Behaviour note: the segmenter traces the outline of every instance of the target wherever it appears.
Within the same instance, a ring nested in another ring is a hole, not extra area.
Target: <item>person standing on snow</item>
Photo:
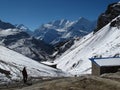
[[[24,67],[22,71],[23,79],[24,83],[28,82],[27,81],[28,75],[26,69],[26,67]]]

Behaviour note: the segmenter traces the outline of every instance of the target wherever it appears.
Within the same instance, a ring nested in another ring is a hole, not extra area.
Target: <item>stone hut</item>
[[[120,68],[120,58],[108,57],[106,58],[90,58],[90,59],[92,63],[92,75],[94,75],[98,76],[105,73],[113,73],[117,72]]]

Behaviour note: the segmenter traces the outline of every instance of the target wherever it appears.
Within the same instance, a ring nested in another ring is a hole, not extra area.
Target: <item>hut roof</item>
[[[99,66],[120,66],[120,58],[106,57],[108,58],[90,58],[91,61]]]

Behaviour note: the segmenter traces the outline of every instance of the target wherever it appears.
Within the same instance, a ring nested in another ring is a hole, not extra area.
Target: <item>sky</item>
[[[49,22],[55,20],[65,19],[72,20],[72,21],[75,20],[79,19],[79,17],[83,17],[93,21],[96,20],[97,20],[98,16],[105,11],[108,5],[109,4],[111,3],[120,1],[120,0],[0,0],[0,18],[2,21],[9,22],[13,24],[23,24],[28,27],[32,30],[36,29],[37,28],[41,25]]]

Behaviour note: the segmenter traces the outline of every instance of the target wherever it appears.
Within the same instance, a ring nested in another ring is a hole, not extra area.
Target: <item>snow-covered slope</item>
[[[85,36],[81,39],[78,41],[76,41],[74,45],[61,56],[60,57],[56,59],[54,63],[56,63],[58,68],[64,70],[62,71],[70,72],[72,74],[86,74],[91,73],[91,63],[89,59],[90,58],[95,56],[98,57],[112,57],[117,54],[120,54],[120,30],[119,28],[115,26],[116,27],[110,27],[110,23],[97,32],[95,34],[91,33],[86,36]]]
[[[26,32],[22,31],[19,29],[1,29],[0,32],[0,45],[2,45],[18,52],[28,57],[38,61],[45,60],[48,58],[48,53],[49,55],[52,51],[53,47],[50,47],[52,46],[46,44],[42,41],[38,40],[33,37],[32,37],[28,34]]]
[[[32,77],[47,76],[62,76],[66,74],[62,72],[52,68],[39,63],[35,61],[20,54],[9,49],[2,46],[0,46],[0,84],[5,82],[9,82],[9,81],[13,80],[13,81],[17,79],[17,80],[21,79],[22,81],[22,76],[21,72],[24,66],[25,67],[26,67],[28,74],[29,77],[34,76]],[[9,71],[10,73],[10,75],[7,75],[9,74],[5,71]]]
[[[95,27],[95,22],[93,22],[81,17],[82,18],[77,19],[79,20],[74,21],[70,21],[62,19],[63,20],[58,20],[45,24],[44,24],[39,28],[35,30],[34,35],[37,38],[44,41],[45,42],[49,44],[52,44],[53,45],[57,43],[61,42],[65,40],[68,40],[69,38],[80,37],[81,37],[87,34],[92,31]]]

